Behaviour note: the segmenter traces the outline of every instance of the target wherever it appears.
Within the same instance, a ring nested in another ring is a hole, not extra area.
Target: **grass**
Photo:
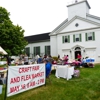
[[[53,71],[52,72],[50,77],[52,82],[51,85],[47,79],[46,81],[47,85],[46,86],[42,86],[25,92],[12,96],[7,98],[6,100],[100,100],[100,64],[97,65],[96,64],[94,68],[83,68],[79,69],[80,71],[80,77],[78,78],[72,78],[72,79],[67,81],[66,79],[61,78],[59,79],[55,77],[55,70]],[[3,88],[3,94],[1,95],[0,96],[0,100],[3,100],[4,94],[4,90],[5,86]]]

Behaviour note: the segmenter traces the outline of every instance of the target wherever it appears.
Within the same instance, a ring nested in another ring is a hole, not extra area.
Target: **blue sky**
[[[18,24],[18,25],[22,26],[22,27],[25,31],[24,36],[26,36],[38,34],[49,32],[50,32],[54,29],[62,22],[68,17],[67,7],[66,7],[68,3],[73,1],[75,0],[0,0],[0,6],[4,7],[5,8],[9,11],[11,15],[10,17],[13,23],[16,25]],[[91,7],[90,12],[90,14],[100,17],[100,11],[99,13],[100,5],[100,0],[88,0],[88,4],[89,3]]]

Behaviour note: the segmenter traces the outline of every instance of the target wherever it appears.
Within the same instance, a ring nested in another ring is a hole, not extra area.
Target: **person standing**
[[[43,60],[42,56],[40,56],[37,61],[37,64],[43,63]]]
[[[82,62],[81,61],[81,56],[78,52],[77,57],[78,61]]]
[[[6,57],[8,66],[12,65],[11,64],[11,58],[7,55]]]
[[[37,54],[35,57],[36,64],[37,62],[38,64],[38,59],[41,57]]]
[[[47,59],[50,64],[51,62],[51,66],[53,62],[54,61],[51,55],[49,55]]]
[[[28,62],[28,57],[29,56],[25,55],[24,60],[24,65],[28,65],[29,61]]]
[[[69,61],[68,55],[64,55],[63,62],[64,66],[66,64],[68,64],[68,59]]]
[[[52,67],[51,63],[48,62],[48,60],[44,60],[45,65],[46,69],[46,78],[50,75],[51,71],[51,65]]]

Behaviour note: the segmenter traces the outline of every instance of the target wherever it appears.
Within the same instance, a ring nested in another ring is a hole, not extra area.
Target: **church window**
[[[74,35],[73,36],[73,42],[81,42],[81,34],[76,34]]]
[[[70,35],[66,35],[68,36],[62,36],[62,42],[65,43],[70,43]]]
[[[38,47],[33,47],[34,49],[33,53],[34,51],[34,56],[39,55],[40,55],[40,46],[36,46]]]
[[[95,40],[95,33],[94,32],[90,32],[85,34],[86,40],[87,41]]]
[[[75,37],[76,42],[79,41],[79,34],[76,34]]]
[[[46,55],[50,55],[50,46],[45,46],[45,53]]]
[[[80,25],[77,23],[74,25],[77,27]]]

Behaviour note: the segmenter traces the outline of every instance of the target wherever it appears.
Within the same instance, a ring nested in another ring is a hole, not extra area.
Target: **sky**
[[[51,32],[60,24],[66,19],[68,18],[68,13],[67,9],[68,10],[66,6],[70,3],[74,1],[75,0],[0,0],[0,6],[1,6],[7,9],[8,12],[10,12],[10,18],[13,23],[13,24],[17,25],[17,24],[22,27],[25,31],[24,36],[27,36],[39,34],[50,32]],[[87,0],[91,8],[89,13],[96,16],[100,17],[100,0]]]

